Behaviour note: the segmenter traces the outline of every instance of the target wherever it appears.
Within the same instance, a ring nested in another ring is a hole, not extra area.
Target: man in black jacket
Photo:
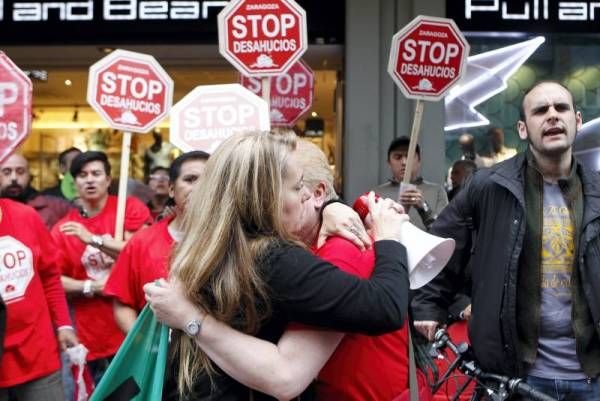
[[[475,356],[485,370],[526,378],[531,385],[562,400],[600,401],[600,236],[600,177],[577,163],[572,154],[572,143],[583,122],[569,91],[559,83],[546,81],[537,84],[524,95],[518,127],[520,138],[529,142],[527,151],[492,167],[476,172],[466,186],[439,216],[431,230],[434,235],[456,238],[457,246],[451,262],[437,278],[417,293],[413,301],[413,315],[416,327],[431,340],[438,323],[444,323],[446,308],[462,282],[465,268],[470,259],[472,283],[472,314],[469,330]]]

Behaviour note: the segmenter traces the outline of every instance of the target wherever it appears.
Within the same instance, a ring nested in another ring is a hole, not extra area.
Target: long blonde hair
[[[293,241],[282,223],[282,181],[287,169],[288,156],[296,147],[295,135],[264,132],[255,132],[231,137],[224,142],[208,160],[202,177],[190,195],[183,223],[184,238],[176,247],[172,259],[171,274],[181,282],[187,297],[217,319],[247,333],[257,333],[261,323],[270,313],[270,305],[266,287],[258,267],[258,263],[268,248],[280,239]],[[214,371],[211,361],[192,339],[180,334],[174,340],[174,354],[179,358],[179,365],[177,382],[180,395],[191,393],[195,378],[202,373],[212,375]]]

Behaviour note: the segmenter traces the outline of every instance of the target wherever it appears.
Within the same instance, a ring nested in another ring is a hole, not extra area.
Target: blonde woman
[[[407,219],[400,206],[388,200],[377,203],[370,199],[374,221],[376,268],[371,280],[363,280],[345,273],[318,258],[296,242],[294,234],[301,230],[303,203],[310,199],[310,194],[303,184],[302,171],[295,159],[295,140],[293,136],[255,133],[230,138],[210,157],[201,184],[192,193],[184,225],[184,239],[175,251],[172,268],[174,284],[161,288],[154,285],[146,285],[147,299],[160,320],[177,330],[173,339],[174,382],[167,382],[166,399],[199,400],[249,400],[249,389],[217,369],[196,343],[211,326],[223,322],[238,330],[276,343],[290,320],[347,332],[378,334],[400,328],[406,314],[408,291],[405,248],[397,242],[400,224]],[[254,393],[253,400],[270,399],[264,395]],[[336,343],[340,337],[334,333],[330,341]],[[176,302],[185,298],[193,302]]]

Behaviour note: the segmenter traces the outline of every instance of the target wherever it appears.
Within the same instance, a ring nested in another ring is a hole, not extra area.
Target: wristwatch
[[[99,248],[103,246],[104,242],[103,237],[98,235],[92,235],[91,238],[91,245],[96,248]]]
[[[429,213],[431,209],[430,208],[426,201],[424,199],[423,204],[424,205],[420,208],[417,208],[418,211],[425,214]]]
[[[196,319],[192,319],[194,320],[191,320],[187,323],[186,324],[183,329],[186,334],[191,337],[196,337],[198,334],[200,330],[202,322]]]

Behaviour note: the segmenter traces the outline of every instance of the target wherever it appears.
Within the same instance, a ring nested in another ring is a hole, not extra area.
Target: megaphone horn
[[[446,265],[454,252],[455,246],[455,239],[438,237],[423,231],[408,221],[401,224],[401,242],[405,247],[407,251],[410,289],[417,289],[423,286],[433,279]]]
[[[430,234],[418,228],[411,223],[407,221],[401,225],[401,242],[405,247],[407,251],[410,288],[417,289],[423,286],[433,279],[445,266],[454,252],[455,247],[455,243],[454,239],[447,239],[438,237]],[[357,198],[353,206],[354,210],[359,214],[360,218],[364,221],[369,212],[367,198],[368,192]],[[377,200],[379,196],[375,195]]]

